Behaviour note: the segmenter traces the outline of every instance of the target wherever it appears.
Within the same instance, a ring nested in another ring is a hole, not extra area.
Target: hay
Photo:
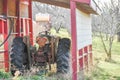
[[[15,9],[16,5],[14,0],[13,1],[9,0],[8,1],[8,16],[15,16],[16,14],[15,15],[16,11],[16,7]],[[0,0],[0,15],[4,14],[3,11],[3,0]]]
[[[16,5],[15,0],[10,1],[12,0],[8,0],[8,16],[16,16]],[[20,15],[21,17],[25,17],[28,18],[28,5],[26,4],[21,3],[20,6]],[[3,13],[3,0],[0,0],[0,15],[4,14]]]
[[[8,16],[15,16],[16,14],[16,7],[15,0],[10,1],[12,0],[8,0]]]

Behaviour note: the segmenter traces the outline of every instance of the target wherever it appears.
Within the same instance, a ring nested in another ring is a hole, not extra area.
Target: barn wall
[[[2,14],[3,4],[2,6],[3,0],[0,0],[0,15]]]
[[[86,68],[88,68],[88,64],[89,64],[92,58],[91,55],[92,57],[91,50],[92,42],[92,38],[91,23],[91,19],[90,14],[83,13],[83,12],[77,9],[76,10],[76,19],[77,33],[77,47],[78,51],[77,58],[78,58],[77,62],[78,68],[78,72]]]
[[[91,34],[92,36],[91,27],[91,18],[89,14],[86,14],[82,12],[77,9],[76,16],[77,16],[76,20],[77,18],[76,22],[77,20],[77,40],[78,46],[77,44],[78,50],[88,45],[92,44],[92,39]]]

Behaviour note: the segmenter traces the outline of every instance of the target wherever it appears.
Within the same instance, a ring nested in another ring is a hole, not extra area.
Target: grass
[[[45,80],[47,79],[43,76],[40,76],[35,75],[31,76],[21,76],[16,79],[18,80]]]
[[[92,41],[93,47],[93,51],[99,52],[103,52],[104,54],[103,46],[101,42],[101,39],[98,37],[93,37],[93,43]],[[117,42],[115,39],[113,43],[112,52],[113,54],[117,54],[120,55],[120,42]],[[105,41],[107,48],[107,50],[109,46],[107,45],[109,45],[108,42],[109,41]]]
[[[70,38],[70,35],[67,31],[67,29],[61,28],[59,32],[60,33],[56,33],[55,29],[53,27],[51,30],[51,34],[57,36],[61,37],[62,38]]]
[[[5,80],[3,79],[8,80],[6,79],[10,78],[10,73],[5,72],[4,70],[0,70],[0,80]]]
[[[112,60],[111,62],[107,62],[105,61],[106,55],[104,49],[103,51],[103,47],[101,41],[99,37],[93,37],[93,50],[94,64],[92,72],[90,72],[90,74],[86,76],[86,80],[120,80],[120,42],[117,42],[116,39],[113,43],[112,54]],[[106,40],[107,45],[106,43],[108,49],[108,43]]]

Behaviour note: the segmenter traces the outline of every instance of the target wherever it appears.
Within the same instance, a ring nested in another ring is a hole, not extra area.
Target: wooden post
[[[28,11],[30,20],[29,23],[29,27],[30,37],[30,41],[33,46],[33,30],[32,17],[32,0],[28,0],[29,2],[28,10],[30,11]]]
[[[89,52],[90,58],[90,66],[93,66],[93,62],[92,51],[92,45],[90,45],[89,48],[90,54]]]
[[[83,49],[80,49],[79,52],[79,57],[80,55],[79,62],[80,67],[79,67],[81,72],[82,69],[83,71]]]
[[[10,71],[9,70],[9,61],[8,48],[8,41],[6,41],[4,45],[4,51],[5,49],[4,55],[5,69],[6,72]],[[3,12],[6,17],[8,14],[8,0],[3,0]],[[4,29],[4,40],[7,38],[8,34],[8,23],[7,18],[5,22],[3,29],[4,27],[3,31]]]
[[[21,23],[20,18],[20,0],[16,0],[16,11],[17,21],[16,30],[16,34],[17,32],[16,36],[20,36],[20,21]]]
[[[22,38],[24,35],[24,28],[23,21],[24,21],[21,17],[21,32],[23,33],[20,34]]]
[[[84,47],[84,65],[86,66],[84,66],[87,71],[88,71],[88,47],[86,47],[88,46]]]
[[[23,20],[25,21],[25,27],[24,25],[25,29],[25,32],[28,37],[29,35],[29,28],[27,27],[29,27],[28,23],[28,19]]]
[[[75,2],[72,0],[70,0],[70,4],[71,14],[71,28],[72,36],[71,34],[72,40],[72,52],[71,50],[72,54],[72,80],[77,80],[77,38],[76,25],[76,2]]]

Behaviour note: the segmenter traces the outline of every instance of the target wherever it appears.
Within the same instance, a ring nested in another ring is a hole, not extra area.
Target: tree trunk
[[[102,42],[105,53],[108,54],[108,52],[105,44],[103,38],[101,31],[100,34],[101,42]]]
[[[111,60],[111,56],[112,46],[114,38],[112,35],[109,39],[109,52],[107,54],[107,61],[110,61]]]
[[[100,31],[100,36],[103,46],[105,52],[107,56],[107,57],[106,61],[110,61],[111,59],[111,53],[113,40],[114,39],[112,35],[109,39],[109,50],[107,50],[107,48],[103,39],[103,36],[101,32]]]
[[[56,29],[56,33],[59,33],[59,31],[61,27],[57,28],[56,26],[55,31]]]
[[[54,27],[54,28],[57,34],[58,32],[59,34],[59,29],[58,31],[57,27]]]
[[[120,42],[120,32],[118,32],[117,35],[117,41]]]
[[[109,62],[111,59],[111,53],[107,54],[107,60],[105,60]]]

